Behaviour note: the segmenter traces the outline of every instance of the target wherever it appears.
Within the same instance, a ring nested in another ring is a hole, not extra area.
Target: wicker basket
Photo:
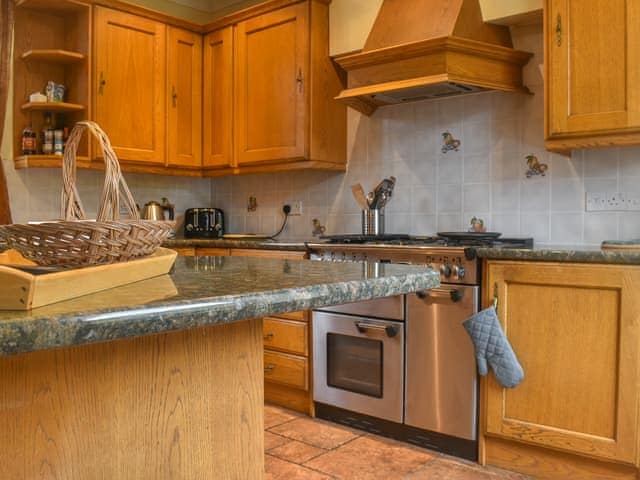
[[[0,226],[0,239],[4,239],[10,248],[16,249],[25,257],[41,265],[54,265],[66,268],[73,268],[126,261],[153,253],[170,233],[172,226],[170,222],[140,220],[135,201],[122,175],[118,161],[107,136],[95,122],[81,121],[76,124],[69,137],[62,164],[63,186],[61,202],[61,217],[65,221],[30,224],[16,224]],[[88,221],[76,186],[76,151],[85,128],[95,136],[101,145],[105,166],[105,180],[96,221]],[[121,204],[127,212],[130,220],[119,220]]]

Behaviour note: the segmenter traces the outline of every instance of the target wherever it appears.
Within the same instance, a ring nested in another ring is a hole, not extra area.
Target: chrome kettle
[[[144,205],[140,212],[141,219],[146,220],[166,220],[164,213],[166,209],[169,214],[169,220],[174,220],[174,205],[170,203],[167,198],[163,197],[161,203],[154,201],[149,202]]]

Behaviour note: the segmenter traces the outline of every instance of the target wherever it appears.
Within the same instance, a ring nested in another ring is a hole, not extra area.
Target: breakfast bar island
[[[365,263],[341,263],[238,257],[180,257],[170,274],[24,312],[0,311],[0,476],[3,480],[47,478],[64,479],[258,479],[263,477],[263,355],[262,316],[430,289],[439,285],[439,274],[428,267],[384,264],[373,268]]]

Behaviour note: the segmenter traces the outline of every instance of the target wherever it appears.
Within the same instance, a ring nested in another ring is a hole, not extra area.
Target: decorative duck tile
[[[535,155],[532,154],[525,156],[528,169],[525,174],[527,178],[529,178],[535,175],[545,176],[545,173],[548,169],[548,165],[543,163],[539,163],[538,159]]]
[[[461,141],[454,138],[452,134],[448,131],[442,133],[443,140],[442,153],[445,154],[449,151],[453,150],[458,152],[458,149],[461,145]]]

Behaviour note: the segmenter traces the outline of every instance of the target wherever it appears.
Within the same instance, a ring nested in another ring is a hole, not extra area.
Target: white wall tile
[[[550,243],[557,244],[573,245],[582,243],[583,221],[583,217],[582,213],[552,213],[550,220]]]
[[[450,184],[446,185],[439,185],[438,188],[437,204],[438,212],[447,213],[460,212],[462,205],[462,188],[460,184]]]
[[[564,211],[583,211],[585,203],[584,183],[579,179],[567,179],[555,180],[551,180],[551,210],[559,212]]]
[[[583,240],[585,244],[599,245],[606,238],[603,238],[603,232],[607,232],[607,236],[606,239],[613,240],[617,240],[618,217],[616,213],[606,212],[586,212],[584,216],[584,236]]]
[[[491,185],[488,183],[480,183],[478,184],[465,184],[463,188],[463,211],[490,211],[490,205]]]

